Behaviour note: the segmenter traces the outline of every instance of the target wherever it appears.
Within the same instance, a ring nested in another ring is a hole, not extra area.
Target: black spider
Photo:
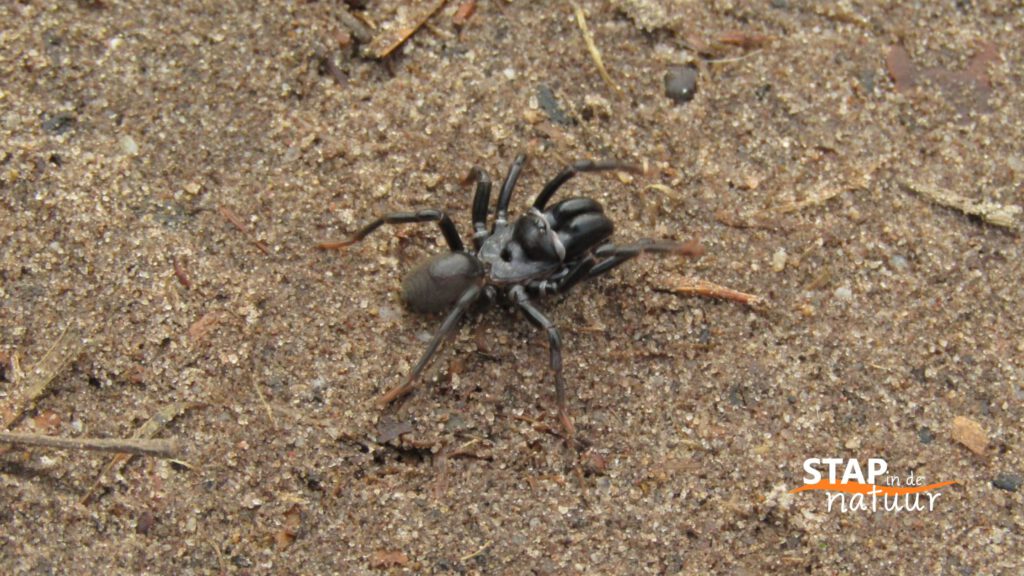
[[[459,321],[473,303],[483,296],[489,301],[504,300],[517,306],[531,323],[548,333],[551,369],[554,373],[559,416],[566,435],[572,437],[574,429],[567,412],[561,354],[561,340],[557,327],[531,302],[531,297],[564,293],[580,282],[600,275],[645,252],[668,253],[696,256],[702,251],[696,241],[682,242],[644,239],[631,244],[619,245],[608,242],[615,228],[597,201],[587,198],[571,198],[547,207],[548,202],[559,188],[578,173],[616,170],[638,172],[637,166],[612,161],[579,161],[567,167],[543,187],[529,212],[510,224],[508,211],[511,195],[525,162],[525,155],[519,154],[511,165],[500,191],[495,222],[489,231],[487,225],[492,181],[482,169],[474,166],[468,179],[477,182],[472,211],[474,231],[472,251],[467,251],[452,221],[444,211],[433,209],[388,214],[373,221],[346,241],[320,243],[325,250],[343,248],[359,241],[384,224],[437,222],[451,250],[425,261],[406,276],[402,286],[402,300],[415,312],[450,312],[403,384],[382,395],[377,401],[383,406],[410,392],[444,339],[453,333]]]

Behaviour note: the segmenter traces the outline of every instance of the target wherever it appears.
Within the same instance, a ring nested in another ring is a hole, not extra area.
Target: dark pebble
[[[152,512],[147,510],[142,512],[137,519],[136,529],[136,533],[143,535],[148,535],[156,522],[155,516]]]
[[[1000,473],[992,482],[994,487],[1011,492],[1017,492],[1024,482],[1024,478],[1020,474],[1012,473]]]
[[[59,113],[44,120],[42,126],[45,131],[55,135],[59,135],[64,133],[71,129],[75,122],[75,118],[72,114],[66,113]]]
[[[564,125],[571,125],[575,123],[573,119],[563,111],[558,102],[551,87],[546,84],[540,84],[537,91],[538,103],[553,122]]]
[[[664,78],[665,90],[665,95],[677,104],[686,103],[693,99],[697,90],[697,81],[698,73],[697,69],[691,66],[672,66],[667,71]]]
[[[407,421],[393,421],[389,419],[378,422],[378,435],[377,442],[381,444],[385,444],[397,438],[414,430],[412,423]]]
[[[927,427],[923,427],[918,430],[918,435],[919,441],[923,444],[930,444],[934,439],[934,435],[932,431]]]
[[[874,70],[865,68],[858,75],[858,81],[863,91],[868,94],[873,93],[876,84]]]

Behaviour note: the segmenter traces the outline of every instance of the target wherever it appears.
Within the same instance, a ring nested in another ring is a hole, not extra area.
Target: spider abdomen
[[[402,285],[401,298],[408,308],[414,312],[431,313],[445,311],[451,308],[465,291],[472,285],[480,282],[484,274],[483,266],[475,256],[464,252],[451,252],[437,255],[418,265],[405,276]]]

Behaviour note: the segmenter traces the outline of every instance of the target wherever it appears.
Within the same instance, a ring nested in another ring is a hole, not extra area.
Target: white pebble
[[[123,135],[119,141],[121,146],[124,153],[133,156],[139,154],[139,146],[132,137],[128,135]]]
[[[784,248],[780,248],[772,254],[771,264],[772,270],[776,272],[782,272],[785,268],[788,256]]]

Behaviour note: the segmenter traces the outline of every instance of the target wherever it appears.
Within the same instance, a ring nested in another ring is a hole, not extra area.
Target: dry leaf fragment
[[[475,12],[477,3],[476,0],[464,0],[460,5],[453,16],[452,20],[453,26],[460,27],[464,26]]]
[[[977,455],[984,455],[988,444],[988,439],[987,435],[979,423],[966,417],[958,416],[953,420],[952,427],[952,436],[954,440],[962,444]]]
[[[915,86],[917,79],[917,73],[915,67],[911,61],[908,52],[902,47],[897,45],[892,47],[886,55],[886,66],[890,76],[893,80],[895,87],[898,92],[906,92]]]
[[[32,419],[34,427],[41,432],[47,434],[52,434],[59,431],[62,421],[60,415],[53,411],[49,410],[44,410],[37,415]]]
[[[399,567],[406,566],[409,560],[406,554],[399,550],[385,550],[381,549],[374,552],[370,558],[370,568],[376,569],[393,567],[397,566]]]
[[[718,35],[717,41],[722,44],[730,45],[739,47],[745,50],[757,49],[762,47],[772,40],[771,36],[754,32],[738,31],[728,31]]]
[[[191,325],[188,331],[190,339],[195,343],[199,342],[220,322],[221,314],[216,311],[211,311],[204,315]]]
[[[387,57],[402,45],[421,28],[425,25],[427,21],[445,5],[446,0],[439,0],[430,4],[423,3],[418,6],[418,11],[411,16],[404,22],[398,24],[390,29],[380,33],[372,39],[366,50],[369,55],[377,59],[382,59]]]
[[[284,513],[284,520],[282,528],[275,533],[274,538],[277,550],[282,551],[288,548],[294,542],[301,527],[301,507],[296,503]]]

